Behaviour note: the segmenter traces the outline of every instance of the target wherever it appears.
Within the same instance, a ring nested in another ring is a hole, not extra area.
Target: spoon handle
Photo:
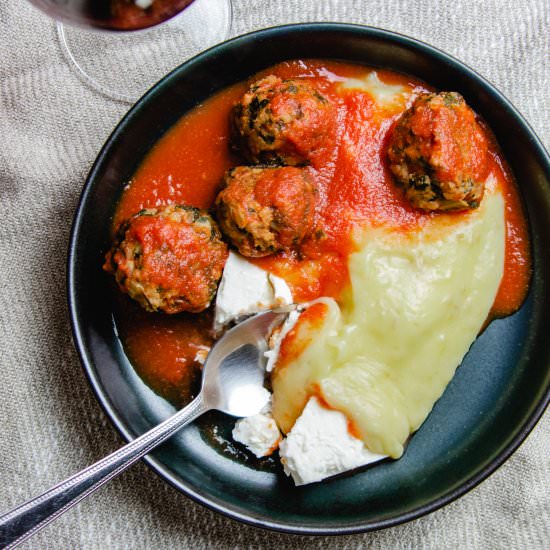
[[[157,426],[106,457],[57,485],[39,496],[28,501],[0,516],[0,548],[12,548],[26,540],[81,500],[99,488],[167,439],[182,427],[195,419],[209,409],[199,395],[191,403]]]

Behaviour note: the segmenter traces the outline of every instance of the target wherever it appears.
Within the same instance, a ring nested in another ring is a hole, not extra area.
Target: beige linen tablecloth
[[[65,264],[69,231],[84,179],[100,147],[128,107],[91,91],[69,68],[56,41],[53,22],[21,0],[3,0],[0,5],[0,195],[2,218],[0,233],[0,369],[0,512],[12,507],[116,449],[123,442],[91,394],[72,343],[65,294]],[[342,537],[298,537],[266,532],[234,522],[199,506],[167,485],[144,465],[139,464],[40,533],[26,545],[30,548],[304,548],[550,548],[550,419],[547,413],[526,441],[502,468],[466,496],[427,517],[382,532]],[[495,84],[518,107],[548,147],[550,143],[550,0],[279,0],[234,0],[234,34],[280,23],[319,20],[337,20],[374,25],[408,34],[434,45],[466,62]]]

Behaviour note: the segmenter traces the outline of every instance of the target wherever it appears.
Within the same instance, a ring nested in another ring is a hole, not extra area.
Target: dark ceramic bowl
[[[437,88],[459,91],[492,128],[519,184],[529,217],[534,269],[528,298],[518,313],[492,323],[475,342],[449,386],[401,459],[314,485],[297,488],[280,472],[262,471],[224,457],[205,440],[196,424],[187,428],[146,458],[147,463],[169,483],[195,500],[234,519],[262,527],[295,533],[322,534],[351,533],[388,527],[427,514],[465,493],[501,465],[524,439],[546,408],[550,392],[550,340],[547,335],[550,324],[550,262],[546,251],[550,250],[550,158],[535,134],[512,105],[488,82],[458,61],[429,46],[409,38],[378,29],[341,24],[304,24],[264,30],[228,41],[192,59],[164,78],[133,107],[108,139],[88,177],[73,226],[68,261],[69,300],[75,341],[87,374],[99,400],[118,430],[129,440],[146,431],[174,412],[173,407],[146,387],[136,375],[125,356],[115,330],[106,278],[100,268],[108,237],[108,227],[123,186],[148,150],[185,112],[215,92],[279,61],[295,58],[331,58],[393,69],[419,77]],[[227,433],[234,422],[220,414],[216,420]]]

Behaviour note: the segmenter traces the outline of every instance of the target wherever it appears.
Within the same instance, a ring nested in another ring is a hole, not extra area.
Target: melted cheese
[[[366,92],[371,96],[375,103],[380,109],[391,110],[402,110],[405,106],[407,98],[411,93],[404,86],[397,84],[388,84],[381,81],[376,71],[371,71],[362,78],[348,78],[344,80],[340,86],[340,91],[345,93],[346,90],[358,90]]]
[[[420,229],[409,233],[397,232],[387,228],[368,228],[362,236],[359,251],[350,256],[349,265],[352,287],[341,308],[332,300],[324,300],[316,315],[302,316],[283,342],[281,355],[273,375],[273,415],[284,432],[289,432],[311,395],[319,394],[330,407],[344,412],[370,451],[398,458],[410,433],[418,429],[447,385],[487,318],[502,277],[504,260],[504,204],[500,193],[487,193],[479,209],[463,216],[441,214],[433,217]]]

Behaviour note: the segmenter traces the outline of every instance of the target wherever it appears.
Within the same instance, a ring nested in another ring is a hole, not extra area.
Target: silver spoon
[[[265,361],[264,353],[267,349],[267,337],[273,329],[282,322],[288,313],[288,309],[280,309],[259,314],[239,324],[224,335],[211,350],[204,365],[201,391],[193,401],[174,415],[118,450],[35,498],[0,516],[0,548],[12,548],[26,540],[77,503],[123,471],[167,439],[182,427],[191,422],[208,410],[215,409],[236,417],[250,416],[259,412],[267,402],[270,394],[264,389]]]

